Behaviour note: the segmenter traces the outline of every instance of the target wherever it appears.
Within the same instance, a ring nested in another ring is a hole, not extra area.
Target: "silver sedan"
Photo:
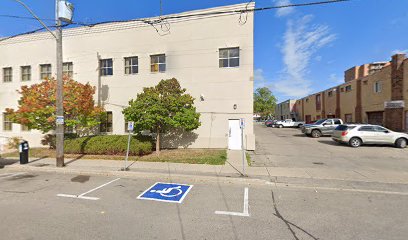
[[[408,134],[405,133],[395,132],[378,125],[360,124],[349,124],[347,125],[339,125],[334,131],[332,138],[334,141],[348,144],[352,147],[358,147],[364,144],[394,145],[395,147],[402,148],[406,148],[408,141]]]

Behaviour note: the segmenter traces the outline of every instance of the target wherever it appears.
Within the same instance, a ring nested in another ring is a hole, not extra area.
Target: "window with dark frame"
[[[150,56],[151,60],[151,71],[152,73],[157,72],[165,72],[166,70],[166,58],[165,54],[159,54],[157,55],[152,55]]]
[[[111,111],[107,111],[103,117],[102,116],[100,127],[100,132],[103,133],[112,133],[113,131],[113,113]]]
[[[52,68],[51,64],[41,64],[40,67],[40,78],[41,80],[50,79],[52,76]]]
[[[234,47],[236,48],[227,48],[219,49],[219,67],[222,68],[226,68],[239,67],[240,63],[240,60],[239,47]]]
[[[12,69],[11,67],[6,67],[8,68],[3,68],[3,82],[12,82],[12,76],[13,78]]]
[[[73,63],[71,62],[67,62],[63,63],[63,75],[67,77],[72,78],[73,76]]]
[[[113,59],[103,59],[101,60],[100,61],[100,75],[103,76],[109,76],[113,75]]]
[[[328,97],[332,97],[333,95],[333,91],[329,91],[328,93]]]
[[[353,86],[349,85],[345,87],[345,91],[348,92],[352,91],[352,87]]]
[[[320,111],[321,109],[321,95],[319,94],[317,95],[316,96],[316,111]]]
[[[21,69],[21,81],[30,81],[31,79],[31,66],[22,66]]]
[[[138,57],[136,56],[134,57],[128,57],[124,58],[125,60],[125,74],[128,75],[133,74],[137,74],[138,72]]]
[[[378,81],[374,83],[374,92],[377,93],[381,93],[382,89],[382,85],[380,81]]]
[[[10,115],[6,113],[3,113],[3,131],[12,131],[12,122],[10,118]]]

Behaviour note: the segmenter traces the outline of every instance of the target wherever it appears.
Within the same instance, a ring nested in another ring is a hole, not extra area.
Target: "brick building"
[[[396,131],[408,131],[408,106],[404,105],[408,98],[408,60],[405,54],[395,54],[390,62],[382,62],[360,65],[345,71],[345,82],[339,85],[297,100],[295,108],[300,119],[310,123],[321,118],[334,117],[340,118],[347,122],[379,124]]]
[[[279,120],[292,119],[298,119],[298,115],[296,109],[296,100],[290,99],[276,105],[275,112],[275,118]]]

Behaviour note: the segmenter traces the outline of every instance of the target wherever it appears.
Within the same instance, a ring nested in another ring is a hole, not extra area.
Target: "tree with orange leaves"
[[[6,112],[10,114],[11,120],[16,123],[24,125],[31,129],[36,129],[46,133],[56,128],[56,79],[45,79],[41,83],[28,86],[23,86],[17,92],[22,95],[18,103],[18,110],[6,109]],[[95,93],[95,88],[88,83],[83,84],[71,79],[64,77],[64,112],[65,126],[75,129],[78,134],[83,135],[92,131],[92,129],[100,124],[100,120],[103,113],[103,109],[95,106],[95,102],[93,96]]]

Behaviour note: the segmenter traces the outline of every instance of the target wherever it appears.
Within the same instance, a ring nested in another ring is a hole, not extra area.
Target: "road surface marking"
[[[57,196],[62,197],[76,198],[80,199],[91,200],[98,200],[100,199],[95,197],[91,197],[83,196],[97,190],[114,182],[120,179],[121,178],[116,178],[118,179],[115,179],[102,185],[88,191],[79,195],[60,194],[57,194]]]
[[[277,187],[295,188],[300,189],[312,189],[316,191],[316,189],[320,190],[335,191],[355,192],[364,193],[373,193],[382,194],[397,195],[408,196],[408,192],[401,192],[387,191],[375,190],[355,189],[341,188],[321,187],[310,187],[306,186],[292,185],[282,184],[276,183]],[[276,184],[274,182],[266,182],[267,186],[268,185]]]
[[[10,174],[12,173],[7,173],[0,175],[0,178],[5,178],[12,177],[24,174],[27,172],[19,172],[21,173]]]
[[[248,192],[248,188],[245,188],[244,193],[244,208],[242,213],[240,212],[235,212],[219,211],[215,211],[215,214],[224,215],[230,215],[235,216],[248,217],[250,216],[249,211],[249,207]]]

